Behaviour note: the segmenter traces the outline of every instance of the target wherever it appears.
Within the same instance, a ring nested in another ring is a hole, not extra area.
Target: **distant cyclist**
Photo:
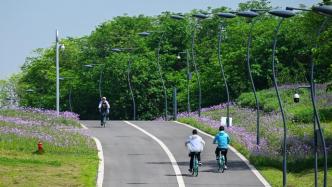
[[[195,128],[192,132],[192,135],[190,135],[185,143],[185,144],[189,151],[190,161],[189,173],[190,172],[192,172],[193,166],[193,162],[194,156],[196,153],[199,164],[200,165],[201,165],[201,161],[200,154],[204,147],[205,143],[203,139],[198,135],[197,136],[197,131]]]
[[[106,116],[104,115],[108,116],[109,114],[109,112],[110,106],[107,100],[106,101],[106,97],[102,97],[100,102],[99,103],[98,107],[101,117],[101,123],[103,119],[103,116]],[[102,123],[101,125],[103,125]]]
[[[224,130],[224,126],[220,126],[219,128],[219,132],[215,137],[213,141],[213,144],[218,144],[218,145],[215,151],[216,157],[218,159],[220,155],[220,152],[224,155],[225,159],[225,169],[227,169],[227,156],[228,146],[230,142],[230,140],[229,136]]]

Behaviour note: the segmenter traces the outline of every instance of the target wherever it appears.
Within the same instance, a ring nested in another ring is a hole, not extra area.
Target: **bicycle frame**
[[[197,156],[198,153],[194,153],[193,162],[193,168],[192,175],[197,177],[198,176],[198,172],[199,164]]]
[[[106,122],[107,114],[106,112],[102,112],[101,115],[101,124],[104,128],[106,126]]]
[[[225,158],[221,151],[219,151],[219,156],[217,161],[218,165],[218,171],[220,172],[221,171],[223,173],[225,169]]]

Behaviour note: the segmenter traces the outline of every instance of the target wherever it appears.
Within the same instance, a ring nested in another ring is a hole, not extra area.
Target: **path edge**
[[[104,175],[104,160],[103,151],[101,143],[99,139],[93,136],[92,137],[92,138],[95,142],[97,148],[99,161],[98,169],[97,174],[96,183],[96,187],[102,187],[103,183]],[[84,124],[80,123],[80,124],[82,128],[87,130],[88,129]]]

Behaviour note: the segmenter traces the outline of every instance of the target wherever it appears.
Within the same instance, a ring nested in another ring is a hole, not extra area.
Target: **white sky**
[[[55,39],[55,29],[59,29],[60,37],[79,37],[85,35],[89,35],[99,24],[116,16],[120,16],[126,13],[131,16],[142,14],[150,16],[157,15],[164,11],[181,12],[188,12],[193,9],[205,9],[209,6],[213,8],[224,6],[236,9],[238,3],[247,1],[235,0],[0,0],[0,43],[0,79],[6,79],[13,73],[19,72],[21,67],[25,61],[25,58],[32,55],[32,51],[37,48],[43,48],[51,46]],[[296,6],[304,3],[307,7],[322,1],[318,0],[270,0],[273,6],[285,7],[288,6]]]

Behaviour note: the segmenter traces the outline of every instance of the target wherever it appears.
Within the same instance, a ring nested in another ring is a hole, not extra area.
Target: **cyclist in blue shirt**
[[[213,141],[213,144],[218,144],[218,145],[215,151],[216,157],[218,159],[220,155],[220,152],[224,155],[225,159],[225,169],[227,169],[227,156],[228,146],[230,142],[230,140],[229,136],[224,130],[224,126],[220,126],[219,128],[219,132],[215,137]]]

